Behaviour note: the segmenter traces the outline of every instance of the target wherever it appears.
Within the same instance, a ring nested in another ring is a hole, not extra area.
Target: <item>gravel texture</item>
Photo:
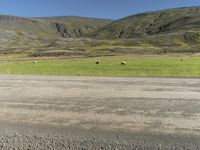
[[[200,149],[200,79],[181,78],[124,78],[71,77],[37,76],[14,76],[0,75],[0,149],[80,149],[84,150],[91,149],[109,149],[118,150],[122,149],[141,150],[146,149],[153,150],[165,149],[196,150]]]

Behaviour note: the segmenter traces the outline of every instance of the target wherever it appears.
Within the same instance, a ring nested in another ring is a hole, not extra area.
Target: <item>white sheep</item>
[[[125,61],[121,61],[121,65],[126,65],[127,63]]]

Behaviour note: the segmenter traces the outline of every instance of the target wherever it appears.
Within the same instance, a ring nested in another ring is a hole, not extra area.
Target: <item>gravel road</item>
[[[16,76],[0,75],[0,149],[63,149],[70,149],[74,150],[79,149],[84,150],[91,149],[136,150],[158,150],[164,149],[186,150],[200,150],[200,79],[180,78],[128,78],[94,77],[65,77],[43,76]]]

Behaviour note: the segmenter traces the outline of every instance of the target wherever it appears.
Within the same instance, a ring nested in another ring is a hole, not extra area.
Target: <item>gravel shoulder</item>
[[[140,78],[80,77],[65,77],[43,76],[12,76],[0,75],[0,148],[3,149],[90,149],[190,149],[194,150],[200,148],[200,79],[159,78]]]

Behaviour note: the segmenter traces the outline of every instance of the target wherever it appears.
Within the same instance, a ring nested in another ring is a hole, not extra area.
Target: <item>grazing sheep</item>
[[[37,61],[33,61],[34,64],[37,64],[39,62]]]
[[[121,61],[121,65],[126,65],[127,63],[125,61]]]
[[[100,63],[99,59],[97,62],[96,60],[96,64],[100,64]]]

